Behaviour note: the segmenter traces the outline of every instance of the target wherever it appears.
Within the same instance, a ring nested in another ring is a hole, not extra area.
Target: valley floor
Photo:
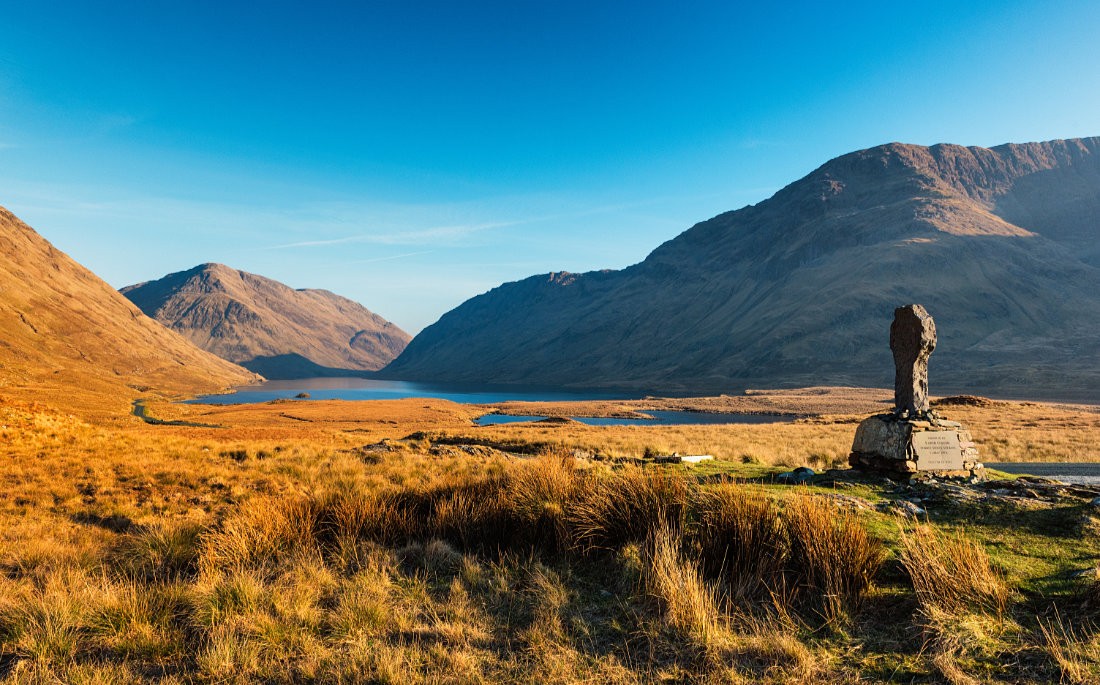
[[[435,400],[300,402],[218,407],[147,402],[149,417],[214,427],[146,424],[136,417],[77,415],[13,399],[0,400],[0,478],[0,676],[11,682],[329,682],[458,683],[495,682],[1100,682],[1100,588],[1094,571],[1100,559],[1100,491],[1025,478],[978,485],[937,481],[905,485],[827,470],[844,464],[857,420],[884,407],[882,393],[811,389],[726,398],[562,406],[474,407]],[[985,461],[1100,461],[1100,414],[1095,407],[958,400],[944,402],[939,410],[971,428]],[[798,414],[796,422],[758,425],[595,427],[566,422],[474,427],[472,419],[488,410],[556,416],[642,411],[647,407]],[[652,464],[641,456],[675,452],[716,456],[698,467]],[[778,486],[774,474],[804,464],[822,472],[809,486]]]

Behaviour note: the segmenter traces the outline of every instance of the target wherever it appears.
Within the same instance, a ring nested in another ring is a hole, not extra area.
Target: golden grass
[[[707,575],[724,580],[734,601],[754,601],[774,593],[782,594],[786,592],[783,570],[790,550],[790,543],[775,501],[752,489],[723,483],[717,487],[700,492],[697,507],[696,535]]]
[[[918,524],[909,532],[903,532],[901,538],[901,560],[913,584],[917,599],[922,608],[939,610],[951,614],[961,614],[971,611],[987,612],[999,617],[1004,615],[1011,597],[1011,592],[1002,574],[992,566],[989,556],[978,543],[965,537],[963,533],[944,534],[927,524]]]
[[[1016,587],[1002,601],[937,599],[921,580],[942,571],[950,580],[981,567],[960,545],[925,543],[904,562],[922,570],[912,581],[878,565],[881,549],[867,530],[892,530],[883,513],[844,514],[824,499],[797,489],[702,481],[685,468],[625,466],[573,456],[576,449],[634,457],[645,450],[722,453],[724,469],[741,460],[792,465],[844,456],[855,424],[834,418],[782,425],[622,429],[470,426],[472,409],[433,400],[384,403],[294,403],[230,408],[155,406],[156,415],[225,425],[220,429],[143,425],[135,419],[105,424],[41,406],[0,400],[0,436],[5,467],[0,480],[0,674],[12,682],[535,682],[841,682],[882,679],[901,667],[916,681],[988,679],[1024,668],[1020,655],[1039,651],[1049,659],[1024,670],[1034,680],[1089,675],[1096,634],[1078,624],[1058,634],[1062,652],[1013,609]],[[1033,421],[1077,425],[1087,410],[1025,406]],[[536,459],[455,444],[469,437],[545,453]],[[951,409],[978,433],[985,407]],[[928,610],[907,611],[905,601]]]
[[[820,498],[803,496],[794,498],[785,509],[783,518],[789,541],[789,567],[793,572],[794,586],[821,614],[830,623],[846,620],[849,612],[858,607],[885,558],[885,550],[881,542],[873,537],[855,516]]]
[[[680,550],[682,545],[681,534],[662,522],[650,534],[646,542],[643,580],[646,593],[658,601],[668,627],[698,649],[706,650],[714,646],[727,632],[720,613],[718,590],[705,580],[697,564],[682,557]]]
[[[902,533],[900,558],[913,586],[919,609],[918,613],[926,636],[926,647],[937,670],[947,681],[957,685],[967,685],[981,682],[972,673],[983,669],[981,661],[1007,649],[1006,636],[1020,628],[1007,614],[1012,593],[1002,574],[994,568],[988,555],[978,543],[965,537],[963,533],[945,534],[926,524],[918,524],[912,531]]]
[[[1086,626],[1078,631],[1069,626],[1060,615],[1056,614],[1050,620],[1040,622],[1040,632],[1048,653],[1059,669],[1062,683],[1073,685],[1097,685],[1100,681],[1100,636],[1094,626]]]
[[[570,507],[567,516],[577,541],[585,550],[602,549],[615,549],[627,543],[643,541],[661,527],[670,526],[679,527],[682,523],[688,496],[687,484],[681,476],[664,471],[627,468],[612,477],[588,479],[587,487],[583,489],[583,496]]]

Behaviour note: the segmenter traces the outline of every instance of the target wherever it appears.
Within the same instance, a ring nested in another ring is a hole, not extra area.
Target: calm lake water
[[[508,386],[469,386],[339,377],[270,381],[260,384],[240,387],[232,394],[203,396],[189,403],[224,404],[245,404],[266,402],[277,399],[290,399],[301,393],[308,393],[311,399],[379,400],[422,397],[437,398],[468,404],[493,404],[508,401],[578,401],[608,399],[637,399],[643,396],[637,392],[593,391],[576,391]]]
[[[270,381],[261,384],[240,387],[232,394],[203,396],[188,403],[225,404],[263,403],[278,399],[293,399],[300,393],[307,393],[311,400],[337,399],[352,400],[371,400],[425,397],[443,399],[466,404],[492,404],[509,401],[574,401],[624,399],[641,399],[641,393],[626,391],[575,391],[507,386],[466,386],[340,377]],[[755,415],[668,411],[647,411],[654,419],[574,417],[577,421],[590,425],[606,426],[623,425],[695,425],[741,423],[767,423],[789,421],[794,417],[775,415]],[[476,420],[479,425],[485,425],[542,420],[544,416],[511,416],[488,414]]]
[[[738,424],[757,424],[793,421],[795,417],[783,415],[763,414],[741,414],[671,411],[657,411],[643,410],[645,414],[650,415],[653,419],[596,417],[570,417],[581,423],[594,426],[657,425],[705,425]],[[487,414],[474,421],[481,426],[543,420],[545,416],[512,416],[497,414]]]

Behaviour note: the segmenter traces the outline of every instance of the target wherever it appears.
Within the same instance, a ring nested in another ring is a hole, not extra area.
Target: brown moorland
[[[20,224],[8,220],[3,310],[14,326],[1,353],[0,435],[0,680],[16,683],[298,683],[617,683],[1096,682],[1100,680],[1099,490],[1032,479],[901,483],[835,471],[796,487],[776,484],[776,473],[805,463],[822,469],[843,463],[856,421],[886,404],[883,391],[816,388],[725,397],[592,404],[478,407],[428,399],[370,402],[282,400],[260,405],[175,404],[164,398],[199,389],[241,370],[207,356],[103,292],[103,285]],[[1095,407],[963,398],[941,398],[940,411],[969,425],[986,459],[1100,461],[1100,414]],[[565,420],[480,427],[471,421],[483,412],[518,409],[556,416],[675,409],[792,414],[797,421],[754,425],[592,427]],[[690,468],[645,458],[672,451],[713,454],[718,459]],[[36,290],[20,258],[68,276]],[[125,367],[152,342],[166,346],[155,367]],[[128,312],[137,327],[102,328],[97,315]],[[130,413],[135,397],[146,420]]]
[[[206,430],[212,435],[251,437],[263,435],[304,435],[359,444],[405,438],[418,432],[445,442],[478,444],[528,453],[544,448],[573,450],[613,458],[628,458],[650,453],[710,454],[723,461],[774,465],[827,467],[845,464],[856,424],[869,414],[884,411],[892,395],[879,389],[810,388],[801,390],[751,391],[744,397],[684,398],[615,401],[466,405],[431,399],[362,402],[278,400],[257,405],[215,405],[150,402],[147,409],[155,418],[220,426]],[[960,403],[952,398],[939,398],[934,404],[941,413],[970,427],[985,462],[1100,462],[1100,406],[981,399],[979,404]],[[793,420],[759,424],[590,426],[574,422],[530,422],[476,427],[471,420],[487,412],[558,417],[581,416],[643,416],[647,409],[786,415]]]
[[[836,462],[860,414],[823,413],[787,424],[666,427],[590,427],[573,423],[475,427],[470,420],[485,409],[423,399],[382,402],[283,401],[247,407],[150,403],[151,417],[221,426],[149,425],[132,416],[109,423],[11,399],[0,401],[5,486],[0,493],[0,672],[9,682],[384,682],[397,683],[536,682],[1048,682],[1066,678],[1091,683],[1100,674],[1088,576],[1078,574],[1100,562],[1100,520],[1081,496],[995,496],[998,487],[1022,494],[1041,485],[975,487],[973,499],[925,497],[923,523],[901,517],[894,503],[924,493],[879,481],[831,479],[796,488],[772,484],[770,475],[795,464]],[[1019,458],[1083,449],[1100,437],[1096,411],[1088,407],[983,402],[941,408],[971,425],[984,450],[994,433],[1008,440]],[[646,450],[713,451],[720,459],[702,468],[622,463],[616,457],[640,456]],[[772,406],[787,407],[781,393],[771,397]]]

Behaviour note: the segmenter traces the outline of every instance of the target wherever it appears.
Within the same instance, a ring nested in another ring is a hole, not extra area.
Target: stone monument
[[[903,474],[929,471],[974,474],[983,468],[970,433],[958,423],[944,419],[930,408],[928,393],[928,360],[937,343],[935,322],[922,305],[915,304],[896,308],[890,331],[890,344],[895,364],[895,406],[891,413],[875,415],[862,421],[857,429],[849,460],[851,466],[858,469],[886,471]]]

